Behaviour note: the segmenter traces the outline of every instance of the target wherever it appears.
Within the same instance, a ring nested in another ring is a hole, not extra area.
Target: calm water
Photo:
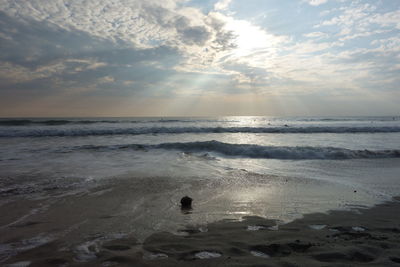
[[[47,232],[43,228],[30,234],[50,237],[54,239],[66,239],[75,231],[77,236],[69,238],[78,244],[77,235],[86,240],[96,232],[105,235],[131,233],[143,238],[152,232],[162,230],[175,231],[185,224],[203,224],[224,218],[238,218],[248,215],[256,215],[288,221],[310,212],[368,206],[400,194],[400,117],[385,117],[219,117],[215,118],[91,118],[69,119],[0,119],[0,204],[3,208],[22,201],[32,201],[32,207],[22,209],[19,214],[2,221],[1,231],[5,231],[7,227],[29,220],[47,219],[60,227],[59,231]],[[184,194],[194,197],[194,210],[188,214],[181,213],[178,204],[179,200]],[[64,226],[60,221],[67,221]]]

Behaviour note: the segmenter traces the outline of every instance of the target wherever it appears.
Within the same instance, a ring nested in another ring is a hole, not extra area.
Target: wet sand
[[[320,213],[310,214],[287,224],[279,224],[279,222],[258,217],[246,217],[241,220],[227,220],[211,223],[206,226],[188,226],[177,234],[159,232],[151,235],[142,242],[137,241],[134,236],[124,236],[120,238],[99,240],[94,243],[89,241],[80,247],[71,249],[61,240],[51,241],[43,245],[19,253],[2,264],[20,264],[15,266],[400,266],[400,198],[394,198],[391,202],[387,202],[368,209],[361,209],[350,211],[333,211],[326,214]],[[85,257],[77,258],[77,248]],[[35,224],[21,226],[21,229],[35,226]]]

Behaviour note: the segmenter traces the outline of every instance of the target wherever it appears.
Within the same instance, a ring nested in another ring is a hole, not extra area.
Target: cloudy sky
[[[249,115],[399,115],[400,109],[400,0],[219,0],[0,0],[0,116],[116,116]]]

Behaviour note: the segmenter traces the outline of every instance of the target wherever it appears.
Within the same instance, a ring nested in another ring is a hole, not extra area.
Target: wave
[[[101,123],[102,124],[111,124],[120,123],[124,124],[135,123],[193,123],[200,122],[204,123],[209,122],[217,123],[240,122],[242,119],[235,117],[224,117],[208,118],[204,117],[192,118],[172,118],[174,117],[166,118],[136,118],[132,117],[132,118],[89,118],[80,119],[76,118],[75,119],[65,118],[31,118],[0,118],[0,126],[29,126],[42,125],[47,126],[68,125],[81,125]],[[244,121],[251,120],[266,123],[279,122],[277,123],[306,122],[352,122],[350,121],[359,122],[391,122],[400,120],[400,117],[393,117],[388,116],[384,117],[252,117],[244,119]]]
[[[44,125],[55,126],[59,125],[76,124],[85,124],[104,123],[117,123],[120,121],[112,120],[61,120],[63,119],[58,120],[54,119],[50,120],[38,120],[20,119],[16,119],[14,120],[0,120],[0,126],[19,126],[40,125]]]
[[[386,116],[382,117],[304,117],[306,118],[299,117],[289,118],[294,121],[317,122],[387,122],[400,120],[400,117],[397,117]]]
[[[277,133],[281,134],[290,133],[305,133],[305,134],[320,133],[396,133],[400,132],[400,126],[366,127],[292,127],[286,126],[284,127],[147,127],[125,128],[89,128],[49,129],[44,128],[22,129],[4,129],[0,130],[0,137],[38,137],[61,136],[89,136],[112,135],[130,135],[153,134],[173,134],[196,133]]]
[[[135,123],[184,123],[207,122],[221,122],[221,120],[207,120],[201,119],[197,120],[169,119],[157,119],[151,120],[153,119],[131,120],[126,119],[114,120],[110,119],[100,120],[92,120],[94,119],[86,120],[78,120],[56,119],[47,120],[29,119],[0,119],[0,126],[27,126],[42,125],[47,126],[70,125],[80,125],[101,123],[104,124],[111,124],[120,123],[124,124]],[[237,122],[230,120],[225,120],[222,122]]]
[[[92,145],[76,147],[75,149],[93,150],[102,151],[125,149],[129,149],[145,151],[154,149],[177,150],[185,152],[212,152],[222,154],[228,156],[255,158],[278,159],[303,160],[308,159],[340,159],[385,158],[400,158],[400,150],[352,150],[343,148],[329,147],[314,147],[306,146],[302,147],[274,146],[263,146],[251,144],[235,144],[225,143],[213,140],[213,141],[177,143],[164,143],[152,145],[140,144],[117,145],[107,146],[96,146]]]

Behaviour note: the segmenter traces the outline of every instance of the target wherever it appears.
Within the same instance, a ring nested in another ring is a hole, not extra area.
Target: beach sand
[[[102,241],[94,243],[88,242],[83,246],[73,249],[68,249],[62,240],[56,240],[21,252],[7,259],[4,265],[15,264],[10,266],[400,266],[400,198],[394,198],[391,202],[387,202],[368,209],[360,209],[349,211],[332,211],[328,213],[307,214],[302,218],[286,224],[279,224],[279,222],[258,217],[245,217],[241,220],[225,220],[202,226],[188,226],[177,234],[165,232],[154,233],[141,242],[131,236]],[[76,249],[80,250],[81,257],[77,258]],[[36,227],[33,225],[24,225],[21,229],[28,227]]]

